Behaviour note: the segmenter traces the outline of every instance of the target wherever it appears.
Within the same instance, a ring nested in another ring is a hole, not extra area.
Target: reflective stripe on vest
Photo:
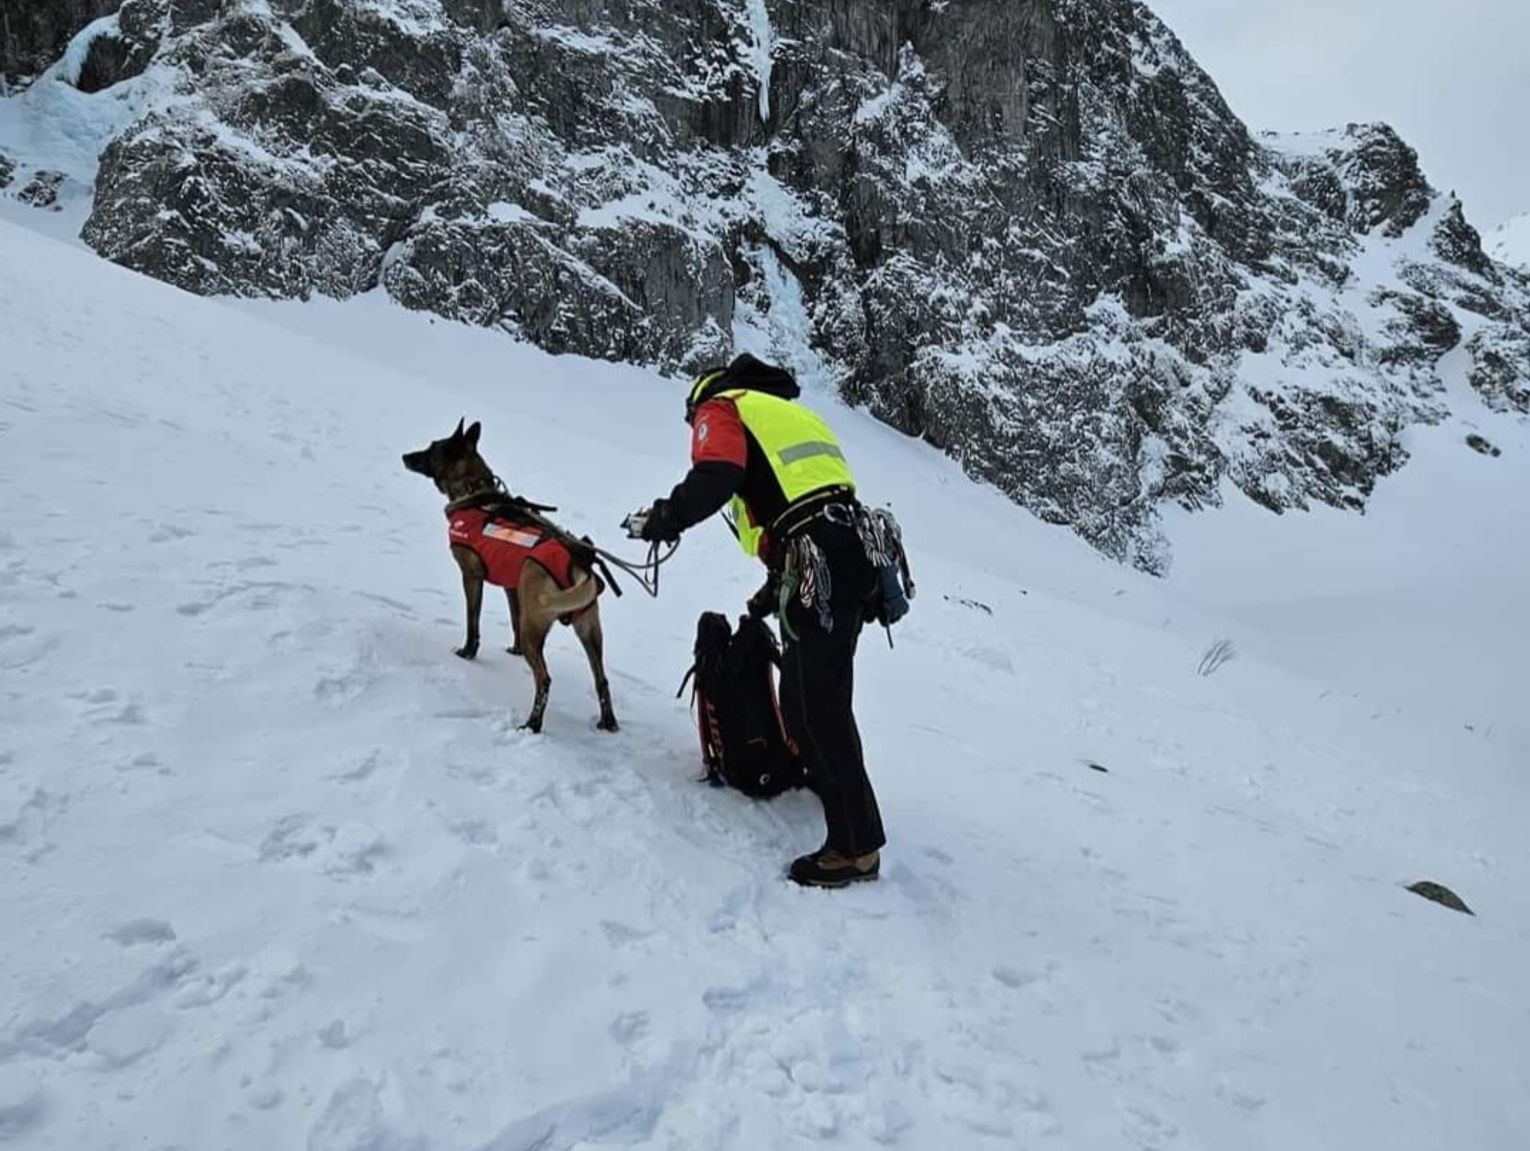
[[[718,395],[733,402],[746,429],[764,452],[789,507],[817,491],[838,487],[855,490],[854,477],[831,429],[816,413],[794,402],[760,392],[745,390],[728,390]],[[768,525],[759,524],[742,501],[735,498],[735,526],[741,547],[750,555],[759,555],[760,538]]]
[[[779,457],[783,466],[816,456],[825,455],[844,460],[844,454],[837,444],[825,442],[806,442],[781,449]]]

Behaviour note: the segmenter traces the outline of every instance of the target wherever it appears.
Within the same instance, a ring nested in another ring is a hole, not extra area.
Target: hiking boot
[[[875,851],[858,857],[847,857],[832,849],[825,848],[792,861],[788,874],[792,881],[803,886],[830,888],[840,888],[856,882],[877,880],[879,872],[879,852]]]

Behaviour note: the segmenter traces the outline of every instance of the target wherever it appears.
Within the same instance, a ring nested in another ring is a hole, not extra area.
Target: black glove
[[[653,504],[639,528],[639,539],[650,542],[674,543],[680,539],[682,532],[677,516],[669,500],[659,499]]]
[[[747,600],[746,609],[749,616],[761,619],[769,618],[779,610],[779,579],[773,572],[767,579],[764,585]]]

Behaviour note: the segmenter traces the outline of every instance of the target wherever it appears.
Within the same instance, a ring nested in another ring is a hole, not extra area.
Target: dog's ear
[[[470,447],[476,448],[481,432],[481,422],[475,421],[473,425],[469,426],[466,431],[466,439]]]
[[[451,438],[455,440],[464,438],[464,430],[465,418],[459,419],[459,423],[452,434]]]

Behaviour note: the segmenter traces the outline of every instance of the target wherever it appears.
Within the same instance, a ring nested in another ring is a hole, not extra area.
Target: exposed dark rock
[[[1452,200],[1442,219],[1436,227],[1431,242],[1432,250],[1439,258],[1493,282],[1497,282],[1498,276],[1493,263],[1484,252],[1480,233],[1467,222],[1460,201]]]
[[[76,74],[68,79],[83,92],[91,93],[102,91],[142,74],[159,48],[163,24],[163,0],[125,0],[111,21],[90,39]]]
[[[1530,375],[1523,366],[1530,355],[1530,324],[1522,324],[1517,328],[1507,326],[1497,329],[1484,328],[1471,338],[1467,345],[1472,361],[1469,377],[1472,386],[1491,409],[1502,411],[1516,411],[1530,415]]]
[[[1502,455],[1501,450],[1479,434],[1473,433],[1467,435],[1466,440],[1467,445],[1480,454],[1496,458]]]
[[[431,221],[411,230],[388,264],[383,280],[391,295],[408,306],[434,311],[481,325],[502,327],[552,350],[699,367],[725,358],[730,341],[712,317],[731,312],[732,274],[721,247],[660,224],[608,231],[569,231],[533,217],[496,223]]]
[[[0,190],[7,188],[12,182],[15,170],[15,162],[2,152],[0,152]]]
[[[1471,915],[1475,914],[1460,897],[1443,885],[1429,881],[1420,881],[1409,886],[1407,890],[1431,901],[1455,911]]]
[[[35,171],[31,178],[16,194],[16,198],[22,202],[40,209],[56,209],[60,190],[67,177],[61,172],[46,170]]]
[[[1345,217],[1349,225],[1362,233],[1381,227],[1389,237],[1397,238],[1414,225],[1429,209],[1433,193],[1420,169],[1417,153],[1385,125],[1350,126],[1345,133],[1353,145],[1342,153],[1330,154],[1346,191],[1347,209]]]
[[[1374,298],[1376,303],[1390,304],[1397,314],[1386,326],[1394,341],[1378,350],[1383,361],[1391,364],[1434,363],[1444,354],[1454,349],[1461,341],[1462,329],[1452,310],[1437,298],[1411,292],[1382,291]]]
[[[57,60],[70,40],[90,23],[117,10],[123,0],[0,0],[0,76],[7,84],[16,84],[30,79]]]
[[[74,85],[87,94],[97,92],[113,86],[130,75],[131,45],[114,34],[104,34],[94,38],[91,42]]]

